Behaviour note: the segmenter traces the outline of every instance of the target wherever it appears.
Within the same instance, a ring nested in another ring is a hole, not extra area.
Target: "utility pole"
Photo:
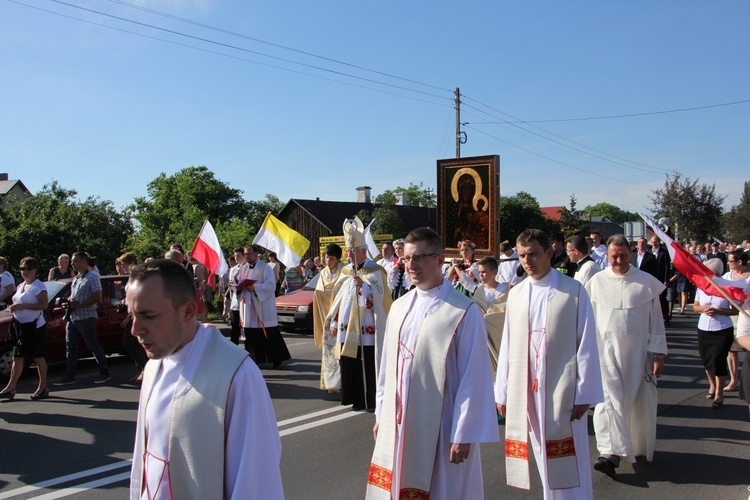
[[[460,97],[460,89],[457,87],[455,90],[455,99],[456,121],[456,158],[460,158],[461,156],[460,150],[461,144],[465,144],[467,141],[467,136],[465,132],[461,130],[461,126],[466,124],[462,124],[460,120],[460,106],[461,102]]]
[[[456,121],[456,158],[460,158],[461,137],[460,124],[460,103],[461,105],[460,96],[460,91],[458,87],[456,87],[455,92],[455,99]]]

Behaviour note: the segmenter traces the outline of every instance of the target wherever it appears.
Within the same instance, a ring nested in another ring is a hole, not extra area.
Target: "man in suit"
[[[657,263],[657,274],[655,277],[666,287],[668,287],[672,275],[671,262],[669,255],[665,247],[661,247],[660,239],[656,235],[652,235],[651,242],[652,251]],[[669,310],[666,296],[667,292],[665,287],[659,298],[665,325],[669,324]]]
[[[648,244],[645,237],[640,237],[637,243],[637,251],[632,254],[631,260],[631,264],[638,269],[650,274],[656,278],[658,273],[658,265],[655,257],[648,249]]]

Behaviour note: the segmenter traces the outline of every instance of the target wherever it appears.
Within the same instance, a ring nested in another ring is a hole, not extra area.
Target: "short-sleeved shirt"
[[[76,275],[72,282],[70,298],[80,302],[84,302],[88,300],[98,291],[102,290],[99,274],[90,270],[81,275]],[[84,308],[73,309],[71,317],[73,321],[93,318],[97,318],[97,310],[98,304],[96,303],[88,307]]]
[[[42,292],[47,292],[46,286],[38,279],[31,284],[23,283],[16,288],[16,292],[13,296],[13,304],[33,304],[39,302],[38,295]],[[14,316],[19,323],[28,323],[37,320],[37,327],[40,327],[46,323],[41,310],[18,310],[14,312]]]
[[[718,331],[733,327],[733,323],[731,317],[724,315],[717,315],[712,317],[702,313],[699,318],[698,328],[704,331]],[[702,306],[710,306],[716,308],[730,308],[730,304],[725,298],[712,296],[705,293],[699,289],[696,293],[695,302]]]
[[[15,281],[12,275],[9,271],[4,271],[0,276],[0,293],[4,290],[6,286],[15,285]],[[12,294],[6,300],[9,304]]]

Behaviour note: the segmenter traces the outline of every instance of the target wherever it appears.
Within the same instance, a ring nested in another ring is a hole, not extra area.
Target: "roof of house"
[[[380,205],[378,204],[359,202],[347,202],[297,199],[291,199],[279,213],[279,218],[283,220],[285,213],[297,206],[306,211],[334,235],[342,233],[342,227],[344,219],[353,217],[362,210],[371,212]],[[422,227],[430,227],[435,228],[437,224],[437,212],[435,208],[395,205],[394,207],[401,221],[404,234],[415,228]]]
[[[540,207],[540,210],[546,218],[557,221],[561,219],[561,212],[565,206],[550,206],[548,207]]]
[[[0,196],[6,195],[18,184],[25,193],[31,193],[24,185],[21,180],[0,180]]]

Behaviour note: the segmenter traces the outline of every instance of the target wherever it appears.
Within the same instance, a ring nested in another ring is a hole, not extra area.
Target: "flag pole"
[[[740,304],[739,304],[731,297],[708,275],[704,275],[704,277],[711,285],[715,287],[724,298],[728,300],[733,307],[734,307],[750,321],[750,314],[742,308]]]

